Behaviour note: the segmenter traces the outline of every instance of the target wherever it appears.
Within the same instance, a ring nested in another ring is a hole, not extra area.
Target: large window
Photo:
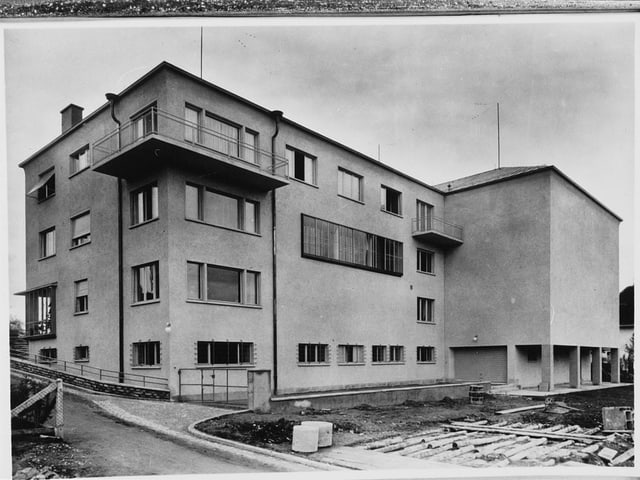
[[[72,175],[81,171],[89,167],[89,147],[85,145],[82,149],[71,155],[70,160],[70,172]]]
[[[360,364],[364,363],[364,346],[360,345],[338,345],[338,364]]]
[[[90,242],[91,238],[90,231],[90,212],[86,212],[71,219],[71,237],[72,235],[71,246],[73,247],[82,245]]]
[[[160,364],[160,341],[147,341],[145,342],[136,342],[132,344],[132,362],[133,366],[156,366]]]
[[[55,194],[55,177],[54,170],[55,169],[51,168],[43,173],[39,175],[38,181],[36,183],[29,191],[27,194],[29,196],[34,196],[41,202],[51,197]]]
[[[302,214],[303,243],[302,248],[302,256],[313,258],[395,275],[402,275],[403,269],[402,243],[379,236]]]
[[[417,252],[417,271],[423,273],[434,273],[434,253],[426,250],[418,249]]]
[[[75,292],[74,313],[84,313],[88,312],[88,280],[84,279],[85,280],[75,281]]]
[[[338,193],[342,196],[358,201],[363,201],[362,190],[362,176],[356,174],[340,168],[338,170]]]
[[[253,343],[248,342],[226,341],[197,341],[197,364],[228,365],[250,365],[254,363],[254,352]]]
[[[429,346],[417,346],[417,363],[435,363],[435,347]]]
[[[395,214],[400,215],[402,214],[402,196],[401,192],[395,190],[390,188],[383,185],[381,188],[381,209],[384,211]]]
[[[74,347],[74,361],[89,361],[89,347],[80,345],[81,346],[78,346]]]
[[[417,319],[419,322],[434,323],[434,300],[429,298],[417,297]]]
[[[328,363],[328,344],[300,343],[298,346],[298,364],[324,364]]]
[[[131,193],[131,225],[137,225],[141,223],[149,221],[158,217],[158,188],[156,184],[146,186]]]
[[[146,108],[144,113],[133,116],[131,121],[133,141],[137,140],[157,131],[157,110],[154,106]]]
[[[53,227],[43,231],[39,233],[40,250],[40,258],[46,258],[52,256],[56,254],[56,246],[55,227]]]
[[[203,138],[202,140],[205,146],[209,147],[215,150],[234,157],[240,157],[239,146],[239,127],[214,117],[208,113],[204,115],[204,129],[202,134]]]
[[[289,168],[289,176],[296,179],[313,185],[317,185],[316,174],[316,158],[294,148],[287,146],[285,153]]]
[[[151,301],[159,299],[158,262],[154,262],[138,266],[132,268],[133,276],[133,303]]]
[[[260,276],[258,272],[193,262],[187,262],[187,283],[188,299],[206,301],[235,303],[249,305],[260,305]]]
[[[201,186],[187,184],[185,192],[185,212],[187,219],[199,220],[212,225],[244,231],[251,233],[259,233],[259,203],[254,201],[207,189]]]
[[[56,331],[56,313],[55,300],[56,286],[48,286],[25,293],[26,327],[26,336],[31,337],[55,335]]]

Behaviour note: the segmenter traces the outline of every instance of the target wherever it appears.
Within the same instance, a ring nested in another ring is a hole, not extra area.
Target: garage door
[[[506,383],[507,379],[507,352],[506,347],[478,347],[476,348],[460,348],[454,349],[454,358],[455,378],[460,380],[481,381],[489,381],[501,383]]]

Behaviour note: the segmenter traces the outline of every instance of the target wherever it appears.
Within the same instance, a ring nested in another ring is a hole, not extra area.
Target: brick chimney
[[[78,123],[83,120],[83,107],[78,106],[74,104],[70,104],[61,111],[61,129],[63,133],[70,129]]]

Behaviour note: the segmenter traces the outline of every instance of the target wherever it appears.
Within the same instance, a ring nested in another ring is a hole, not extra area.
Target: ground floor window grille
[[[427,346],[417,346],[417,362],[422,363],[435,363],[435,347]]]
[[[338,345],[338,363],[345,364],[357,364],[364,363],[364,346],[360,345]]]
[[[298,344],[298,362],[301,363],[309,364],[328,363],[328,344],[312,344]]]
[[[74,349],[74,360],[77,361],[88,361],[89,359],[89,347],[87,346],[76,346]]]
[[[197,350],[197,364],[226,365],[250,365],[254,363],[254,344],[250,342],[222,341],[198,341],[196,346]]]
[[[148,341],[146,342],[137,342],[132,344],[132,358],[134,366],[154,366],[160,364],[160,341]]]

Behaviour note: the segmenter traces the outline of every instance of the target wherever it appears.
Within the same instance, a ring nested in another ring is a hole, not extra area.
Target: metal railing
[[[94,367],[77,361],[69,361],[58,358],[53,358],[36,354],[28,354],[15,350],[10,350],[10,356],[14,358],[26,360],[54,370],[65,372],[100,381],[105,381],[118,382],[122,377],[122,383],[139,386],[158,388],[168,388],[168,378],[122,372]]]
[[[461,241],[463,240],[463,227],[455,224],[449,223],[438,217],[420,217],[412,219],[412,234],[424,233],[431,231],[437,232],[454,238]]]
[[[271,175],[287,178],[288,172],[288,162],[286,158],[258,148],[233,137],[228,136],[159,109],[155,107],[151,107],[139,116],[128,122],[122,124],[120,128],[115,130],[93,143],[92,148],[92,165],[97,165],[112,155],[131,145],[143,140],[150,135],[154,135],[177,141],[185,146],[208,150],[213,154],[231,161],[241,161],[243,166],[247,166]]]
[[[248,394],[247,367],[201,367],[199,368],[182,368],[178,370],[179,384],[178,397],[179,401],[196,401],[202,403],[215,403],[231,405],[245,405],[248,400]],[[236,380],[230,380],[230,373],[235,374]],[[238,381],[238,384],[230,383]]]

